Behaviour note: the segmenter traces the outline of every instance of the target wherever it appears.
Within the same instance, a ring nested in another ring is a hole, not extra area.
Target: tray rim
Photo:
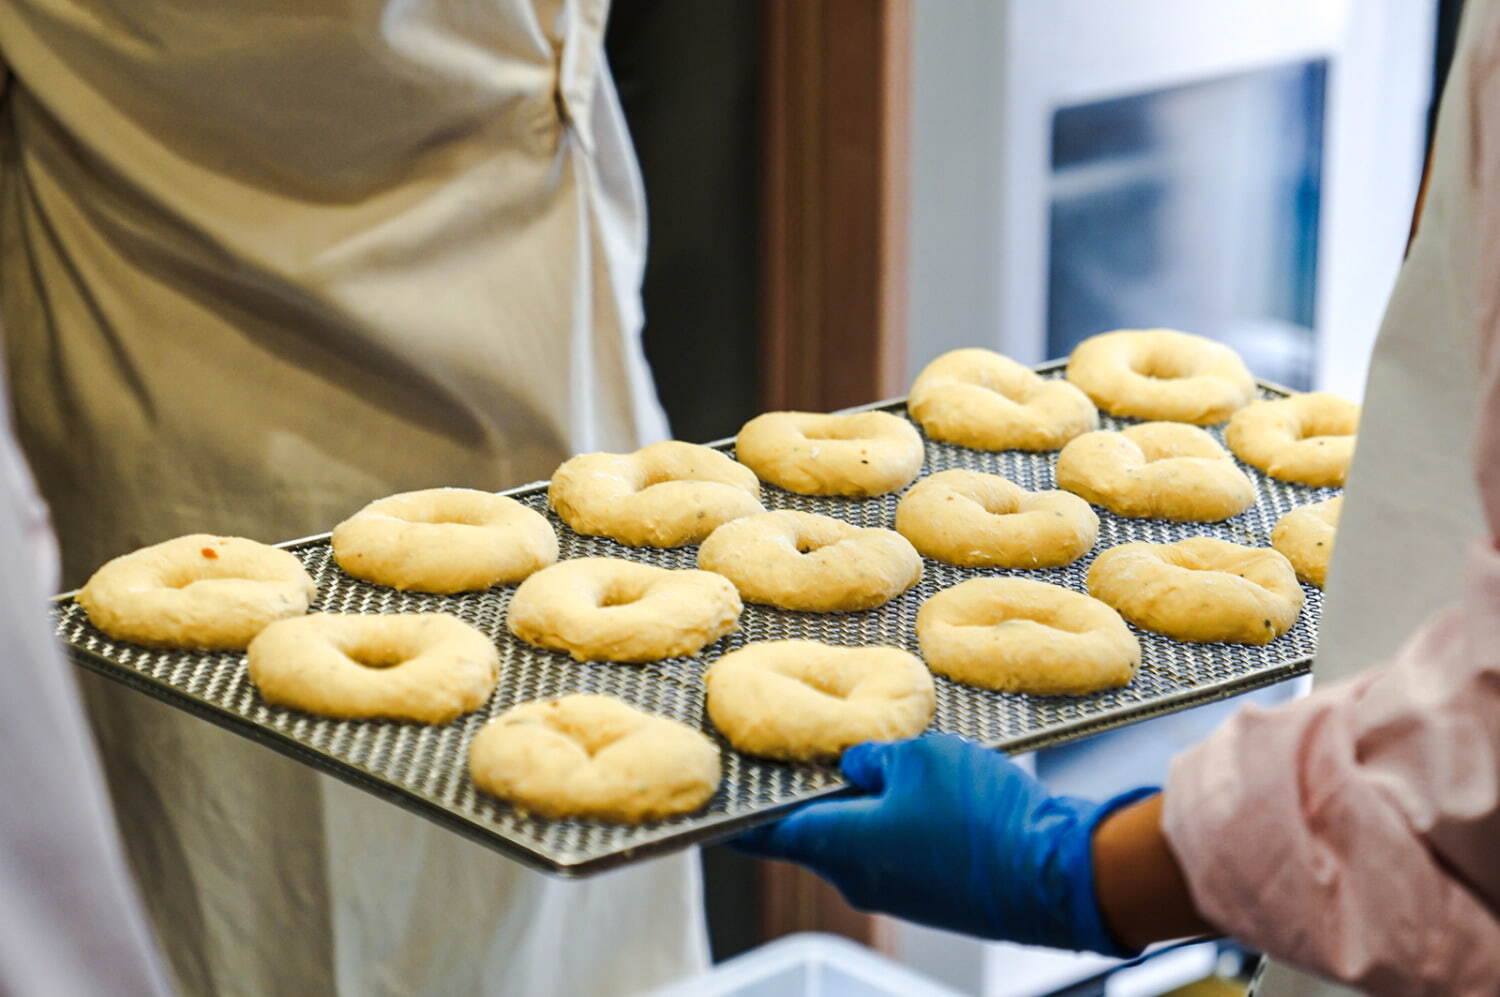
[[[815,800],[853,794],[847,784],[818,790],[748,813],[701,819],[695,826],[629,848],[575,861],[547,856],[513,840],[371,770],[244,717],[214,703],[85,648],[59,641],[75,664],[259,744],[396,805],[537,871],[568,879],[584,878],[653,857],[725,840],[746,829]],[[1012,755],[1073,741],[1193,707],[1221,701],[1311,673],[1313,657],[1295,657],[1268,668],[1093,715],[1014,737],[981,742],[987,747]],[[333,535],[329,531],[272,544],[277,548],[290,550],[326,542]],[[496,492],[505,497],[528,496],[547,490],[549,480],[537,480]],[[903,407],[907,399],[903,396],[838,410],[849,413]],[[1298,393],[1273,382],[1256,379],[1258,387],[1284,396]],[[1040,374],[1066,367],[1067,360],[1052,360],[1032,367]],[[55,607],[74,600],[78,589],[54,595],[48,602]],[[723,449],[733,444],[731,436],[702,445]]]

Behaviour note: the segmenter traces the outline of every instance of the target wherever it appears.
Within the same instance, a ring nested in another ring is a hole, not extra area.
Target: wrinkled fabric
[[[56,552],[47,517],[4,419],[0,417],[0,561],[8,568],[0,577],[0,630],[7,651],[0,672],[0,795],[0,988],[5,994],[166,994],[165,977],[122,853],[104,785],[68,665],[59,652],[42,607],[56,580]]]
[[[0,301],[17,431],[58,527],[65,585],[76,585],[108,557],[185,532],[206,531],[277,541],[324,531],[368,501],[400,490],[445,485],[498,489],[545,477],[572,451],[633,448],[666,435],[639,343],[644,231],[641,183],[602,49],[605,0],[310,0],[293,4],[159,0],[0,0],[0,56],[10,76],[0,109]],[[81,679],[133,869],[179,987],[186,993],[514,994],[631,993],[697,970],[707,962],[695,854],[684,854],[576,884],[547,879],[374,798],[134,692],[89,675]]]
[[[0,122],[0,281],[18,431],[61,529],[66,584],[74,584],[106,558],[191,527],[276,540],[323,531],[360,504],[396,488],[448,485],[500,488],[545,476],[574,450],[625,448],[666,434],[638,342],[644,234],[640,181],[601,51],[602,2],[501,0],[480,4],[323,0],[273,8],[246,1],[210,4],[2,0],[0,50],[14,77]]]
[[[1198,906],[1213,923],[1293,965],[1375,994],[1490,995],[1500,984],[1500,696],[1500,478],[1500,277],[1500,213],[1500,5],[1470,3],[1436,138],[1432,180],[1417,236],[1390,303],[1372,363],[1359,444],[1348,487],[1329,585],[1314,694],[1276,710],[1246,709],[1208,741],[1175,761],[1168,787],[1163,825]],[[1280,965],[1266,975],[1266,996],[1341,992]]]

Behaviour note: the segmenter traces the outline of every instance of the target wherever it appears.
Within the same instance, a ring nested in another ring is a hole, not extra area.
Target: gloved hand
[[[779,822],[754,829],[732,842],[745,852],[802,863],[835,884],[854,907],[885,912],[923,924],[989,938],[1126,956],[1136,954],[1119,947],[1106,930],[1095,895],[1091,844],[1094,827],[1111,812],[1155,792],[1149,788],[1134,789],[1101,805],[1070,797],[1050,797],[1039,782],[1000,753],[951,735],[930,735],[903,742],[859,744],[843,753],[842,770],[855,786],[872,795],[812,803]]]

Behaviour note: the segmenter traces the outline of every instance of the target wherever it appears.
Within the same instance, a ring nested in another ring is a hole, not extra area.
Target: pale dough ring
[[[1273,549],[1247,547],[1208,537],[1196,537],[1170,544],[1128,543],[1104,551],[1093,561],[1087,576],[1088,592],[1116,608],[1130,623],[1179,641],[1265,644],[1288,631],[1299,618],[1304,593],[1287,558]]]
[[[556,699],[527,702],[507,711],[481,728],[469,748],[470,770],[477,788],[512,803],[520,811],[554,819],[585,818],[624,823],[638,823],[694,811],[709,801],[721,781],[719,748],[700,732],[675,721],[650,714],[605,695],[575,694]]]
[[[918,658],[898,648],[877,646],[839,647],[806,640],[784,640],[751,644],[721,657],[704,675],[708,717],[738,751],[757,756],[792,761],[836,759],[846,748],[865,741],[903,739],[917,735],[927,728],[936,706],[932,677]]]
[[[456,617],[442,613],[384,614],[319,614],[272,623],[251,642],[247,654],[248,674],[267,702],[325,716],[354,719],[387,718],[439,725],[485,704],[498,679],[499,661],[496,646],[483,632]]]
[[[921,558],[908,540],[892,530],[857,527],[837,519],[806,512],[783,510],[742,518],[721,526],[699,547],[698,566],[728,578],[747,601],[807,612],[839,612],[871,609],[886,603],[918,583],[922,574]]]
[[[916,627],[923,657],[932,671],[963,683],[999,691],[1040,695],[1085,694],[1130,683],[1142,659],[1138,641],[1113,608],[1078,592],[1039,581],[1005,577],[972,579],[944,590],[925,601],[918,612]]]
[[[1120,432],[1103,430],[1086,434],[1070,442],[1059,455],[1056,467],[1057,485],[1121,516],[1129,518],[1156,518],[1189,522],[1217,522],[1234,516],[1254,505],[1257,496],[1254,484],[1223,447],[1205,431],[1185,424],[1156,422],[1133,425]]]
[[[895,527],[921,554],[960,566],[1020,569],[1054,567],[1069,564],[1091,549],[1097,537],[1098,518],[1085,500],[1064,491],[1030,492],[1001,476],[964,470],[948,470],[926,477],[903,496],[896,510]]]
[[[1199,336],[1165,329],[1123,330],[1095,335],[1077,345],[1069,359],[1066,376],[1105,411],[1120,417],[1184,422],[1203,426],[1221,423],[1254,398],[1258,387],[1238,354],[1228,346]]]
[[[522,640],[545,649],[567,652],[578,661],[592,660],[637,663],[695,654],[709,643],[736,629],[742,601],[729,580],[707,571],[667,569],[622,559],[596,557],[566,560],[534,574],[517,589],[509,605],[507,621],[510,631]]]
[[[1299,507],[1285,514],[1277,523],[1272,532],[1272,546],[1290,561],[1299,579],[1320,589],[1324,587],[1328,568],[1333,551],[1342,502],[1342,495],[1328,500]]]
[[[317,593],[315,584],[294,554],[249,539],[192,533],[114,558],[98,569],[75,597],[93,625],[112,638],[151,647],[217,651],[242,651],[256,634],[274,621],[304,614]]]
[[[1073,437],[1098,427],[1098,413],[1092,401],[1074,385],[1062,379],[1044,379],[1026,366],[986,349],[969,348],[949,351],[931,362],[917,377],[910,390],[907,406],[911,415],[929,437],[967,447],[992,451],[1010,450],[1045,451],[1057,450]]]
[[[563,463],[554,474],[547,493],[552,507],[571,528],[581,534],[608,537],[631,546],[672,547],[699,543],[718,526],[733,519],[764,510],[759,500],[759,482],[754,471],[709,447],[668,440],[627,454],[597,453],[576,456]]]
[[[908,421],[886,412],[873,411],[847,414],[825,414],[798,412],[766,413],[745,423],[735,441],[736,457],[765,481],[792,492],[811,495],[872,496],[901,489],[917,477],[924,461],[924,448],[920,435]]]
[[[488,492],[458,488],[437,488],[393,495],[371,503],[337,526],[332,533],[333,557],[342,570],[353,577],[399,590],[445,594],[483,590],[493,586],[518,582],[558,558],[557,536],[544,516],[512,499]]]
[[[1334,394],[1315,392],[1254,404],[1236,413],[1225,430],[1226,443],[1239,458],[1279,480],[1319,487],[1342,487],[1353,455],[1361,407]]]

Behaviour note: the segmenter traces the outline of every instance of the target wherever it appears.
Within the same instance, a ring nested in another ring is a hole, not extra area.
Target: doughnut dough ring
[[[1103,430],[1079,436],[1060,452],[1056,467],[1057,485],[1121,516],[1129,518],[1156,518],[1184,522],[1218,522],[1238,514],[1253,506],[1257,496],[1254,484],[1217,441],[1204,430],[1179,423],[1154,422],[1134,425],[1118,432]]]
[[[560,465],[547,488],[550,505],[572,529],[581,534],[608,537],[626,545],[668,548],[699,543],[722,523],[764,510],[759,500],[759,481],[753,471],[710,447],[666,440],[628,454],[596,453],[576,456]]]
[[[1127,543],[1100,553],[1087,574],[1088,592],[1117,609],[1130,623],[1179,641],[1196,643],[1217,642],[1265,644],[1288,631],[1299,617],[1304,597],[1292,566],[1282,554],[1272,549],[1247,547],[1208,537],[1196,537],[1170,544]]]
[[[800,511],[780,510],[743,518],[721,526],[700,546],[697,564],[730,580],[745,600],[791,610],[814,612],[841,612],[865,610],[881,606],[918,583],[922,574],[921,558],[908,540],[893,530],[857,527],[834,518]]]
[[[972,579],[939,592],[922,604],[917,616],[917,634],[924,659],[933,671],[962,683],[1003,692],[1018,692],[1036,695],[1080,695],[1129,684],[1142,660],[1139,642],[1113,608],[1079,592],[1043,582],[1011,577]]]
[[[1067,380],[1043,378],[1030,369],[998,353],[975,347],[947,352],[931,362],[913,382],[907,403],[908,411],[929,437],[961,446],[990,451],[1014,450],[1054,451],[1079,434],[1098,428],[1098,413],[1091,399]]]
[[[907,420],[886,412],[870,411],[850,414],[824,414],[800,412],[772,412],[755,417],[743,426],[735,441],[736,457],[765,481],[792,492],[808,495],[871,496],[899,490],[914,480],[920,472],[926,454],[920,435]]]
[[[478,789],[512,803],[520,811],[553,819],[583,818],[633,824],[698,810],[712,797],[722,778],[717,745],[702,733],[676,721],[647,713],[606,695],[574,694],[555,699],[534,701],[515,706],[484,726],[469,745],[470,772]]]
[[[693,654],[736,628],[743,604],[730,581],[707,571],[668,569],[617,558],[592,557],[566,560],[534,574],[519,586],[510,602],[506,624],[513,635],[537,647],[569,653],[575,660],[640,663]]]
[[[331,544],[335,561],[345,574],[397,590],[444,594],[484,590],[496,585],[515,583],[558,559],[557,536],[544,516],[510,498],[483,491],[459,488],[436,488],[392,495],[369,504],[333,529]]]
[[[1166,329],[1113,331],[1088,338],[1075,347],[1068,361],[1067,376],[1103,410],[1119,417],[1183,422],[1198,425],[1220,424],[1256,397],[1257,385],[1239,355],[1226,345],[1195,335]]]
[[[960,566],[1017,569],[1056,567],[1073,562],[1093,547],[1098,533],[1098,518],[1086,501],[1064,490],[1031,492],[999,475],[956,469],[936,473],[922,480],[902,497],[896,510],[895,527],[923,555]]]
[[[1332,554],[1343,498],[1339,496],[1327,500],[1299,507],[1285,514],[1276,524],[1272,533],[1272,547],[1284,555],[1292,565],[1299,580],[1321,589],[1325,586],[1327,572]]]
[[[500,674],[497,648],[483,632],[454,616],[442,613],[377,614],[317,614],[272,623],[250,643],[246,658],[249,675],[267,702],[329,717],[355,719],[385,718],[440,725],[485,704]]]
[[[193,533],[118,556],[97,569],[75,597],[95,627],[114,639],[149,647],[210,651],[242,651],[259,632],[274,621],[304,615],[317,593],[315,584],[293,553],[243,538]]]
[[[1236,413],[1225,430],[1226,443],[1239,458],[1279,480],[1319,487],[1343,487],[1352,458],[1360,414],[1360,406],[1331,393],[1313,392],[1254,404]]]
[[[936,707],[932,676],[917,657],[897,648],[877,646],[839,647],[806,640],[781,640],[751,644],[721,657],[704,675],[708,717],[736,749],[750,755],[786,761],[835,760],[849,746],[871,740],[895,740],[915,736],[927,728]]]

